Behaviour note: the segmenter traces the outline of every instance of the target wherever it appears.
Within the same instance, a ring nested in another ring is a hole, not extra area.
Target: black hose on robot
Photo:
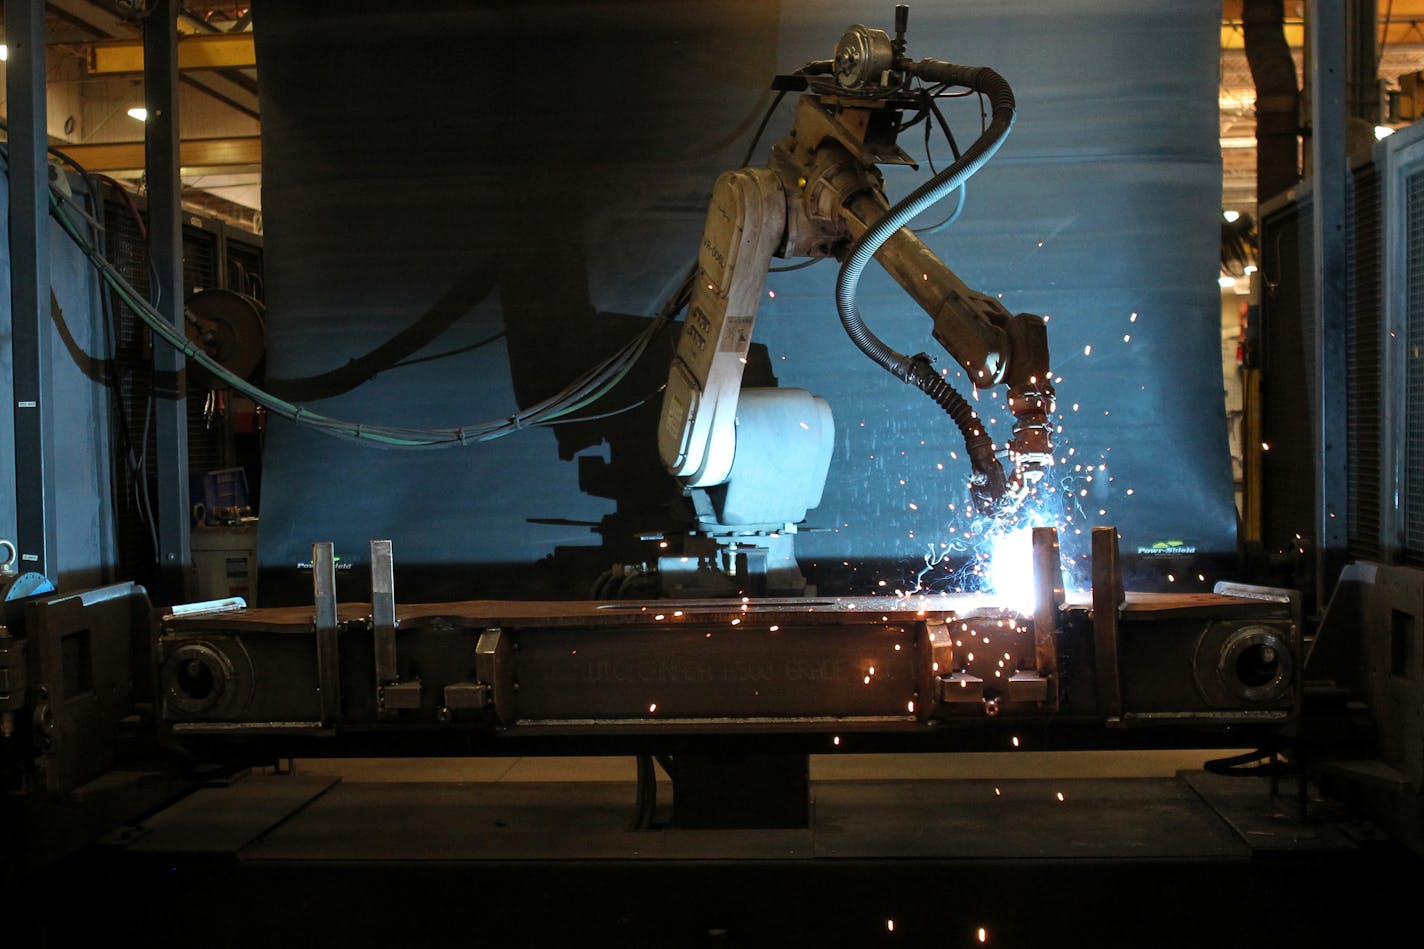
[[[992,444],[971,405],[935,370],[925,355],[910,357],[885,344],[864,323],[856,303],[859,280],[876,253],[901,227],[967,182],[997,151],[1014,125],[1015,99],[1007,80],[988,67],[968,67],[931,59],[910,64],[910,71],[923,81],[963,86],[987,96],[992,110],[991,121],[982,134],[955,162],[891,207],[881,219],[865,231],[849,248],[837,278],[836,305],[844,329],[859,349],[889,372],[926,393],[949,414],[964,437],[978,482],[1003,478],[1002,470],[993,454]]]

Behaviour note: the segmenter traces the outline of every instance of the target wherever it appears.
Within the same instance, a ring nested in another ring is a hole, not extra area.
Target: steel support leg
[[[1345,97],[1346,83],[1345,0],[1312,0],[1310,7],[1311,78],[1314,280],[1314,373],[1317,389],[1313,415],[1316,453],[1315,505],[1317,612],[1323,615],[1347,546],[1346,345],[1346,190],[1349,172],[1346,157]]]
[[[180,0],[155,0],[143,28],[146,119],[145,128],[145,163],[148,200],[148,250],[153,272],[151,290],[161,316],[182,332],[184,325],[184,288],[182,271],[181,190],[179,147],[177,22]],[[171,600],[184,600],[191,561],[186,399],[183,355],[168,345],[155,343],[154,354],[160,584],[163,596]]]
[[[8,102],[9,247],[11,274],[11,333],[15,428],[16,528],[20,571],[32,571],[58,579],[53,460],[54,437],[52,408],[49,402],[49,338],[50,302],[47,138],[46,123],[46,57],[45,4],[36,0],[8,0],[4,3]]]

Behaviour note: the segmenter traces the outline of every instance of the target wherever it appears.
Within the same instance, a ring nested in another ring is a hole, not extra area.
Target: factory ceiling
[[[1255,90],[1245,53],[1242,23],[1242,0],[1223,0],[1220,93],[1220,131],[1223,167],[1222,208],[1253,213],[1258,197],[1256,193]],[[1424,0],[1378,0],[1379,42],[1377,75],[1387,90],[1398,90],[1400,76],[1424,70]],[[1306,4],[1298,0],[1285,0],[1285,32],[1295,60],[1299,79],[1303,81],[1305,35],[1304,16]],[[1386,101],[1378,121],[1384,127],[1406,124],[1390,121]]]
[[[246,3],[192,5],[180,21],[185,59],[181,95],[185,200],[191,207],[261,230],[260,109],[252,45],[252,17]],[[142,125],[128,111],[142,104],[141,52],[137,45],[142,0],[49,0],[51,138],[93,169],[142,186]],[[1223,0],[1219,101],[1223,180],[1222,208],[1250,212],[1256,205],[1255,92],[1244,49],[1241,0]],[[1424,0],[1378,0],[1379,35],[1378,75],[1386,89],[1399,89],[1399,77],[1424,70]],[[1300,73],[1304,68],[1304,2],[1285,0],[1286,34]],[[1387,106],[1380,115],[1380,125],[1391,124]]]

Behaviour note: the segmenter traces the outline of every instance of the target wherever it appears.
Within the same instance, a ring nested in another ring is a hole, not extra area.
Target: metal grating
[[[1267,550],[1282,551],[1294,547],[1298,537],[1313,538],[1314,463],[1311,407],[1314,375],[1313,356],[1313,244],[1310,233],[1311,202],[1307,199],[1289,203],[1264,216],[1261,223],[1261,273],[1263,280],[1260,347],[1262,440],[1271,447],[1261,455],[1262,502],[1261,539]]]
[[[226,242],[228,265],[228,288],[247,294],[265,302],[265,289],[262,282],[263,254],[260,238],[253,236],[248,240],[237,240],[230,231]]]
[[[153,391],[150,336],[131,310],[112,293],[108,304],[112,315],[113,363],[117,384],[114,427],[117,438],[112,477],[117,485],[117,543],[120,574],[143,583],[151,582],[154,566],[154,552],[146,506],[146,490],[156,476],[152,432],[145,422]],[[107,257],[135,289],[146,296],[149,280],[146,251],[140,225],[122,200],[114,196],[105,202],[104,216]]]
[[[204,403],[208,390],[204,384],[194,385],[195,376],[190,372],[186,406],[188,425],[188,458],[190,471],[196,473],[227,467],[229,459],[225,427],[205,418]],[[185,219],[182,236],[183,257],[182,266],[185,292],[191,295],[202,290],[220,286],[219,276],[221,272],[219,239],[216,231],[203,229]]]
[[[1378,559],[1384,553],[1380,525],[1381,478],[1381,277],[1381,198],[1379,173],[1373,164],[1366,164],[1354,171],[1352,188],[1347,193],[1347,284],[1346,325],[1347,365],[1347,497],[1349,553],[1354,557]]]
[[[1405,312],[1405,375],[1406,393],[1404,443],[1404,488],[1401,499],[1404,517],[1404,561],[1414,564],[1424,564],[1424,360],[1421,356],[1424,352],[1424,172],[1415,172],[1406,179],[1407,273]]]
[[[154,564],[149,516],[145,506],[145,487],[150,495],[157,480],[155,440],[151,422],[146,424],[154,391],[151,335],[127,306],[112,296],[113,363],[117,380],[114,428],[116,438],[113,475],[119,493],[116,516],[120,574],[151,583]],[[148,259],[143,233],[129,206],[112,193],[105,202],[104,217],[107,257],[139,293],[147,295],[149,283]],[[183,234],[183,273],[185,286],[189,293],[201,288],[221,286],[226,262],[218,222],[185,219]],[[203,412],[205,388],[190,389],[187,404],[189,470],[199,472],[228,467],[233,463],[231,435],[223,424],[208,425]],[[240,270],[260,286],[261,246],[245,245]]]
[[[199,227],[185,223],[182,236],[183,258],[182,266],[185,291],[190,295],[201,290],[222,286],[220,279],[218,236],[215,232],[204,230]]]

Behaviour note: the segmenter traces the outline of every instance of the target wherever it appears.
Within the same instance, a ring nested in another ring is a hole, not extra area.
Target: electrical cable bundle
[[[334,436],[383,447],[404,448],[435,448],[493,440],[524,428],[585,420],[571,415],[602,397],[625,377],[655,337],[683,307],[691,291],[691,272],[649,325],[611,356],[590,368],[558,393],[510,416],[453,428],[425,428],[362,424],[334,418],[279,398],[229,371],[168,322],[157,311],[96,248],[70,214],[60,196],[51,189],[50,202],[52,214],[104,281],[153,333],[214,376],[219,382],[257,403],[271,413]]]
[[[490,441],[523,429],[603,419],[642,405],[647,399],[598,415],[579,416],[574,414],[601,399],[626,377],[650,344],[688,303],[696,271],[695,262],[647,327],[605,359],[588,369],[557,393],[511,415],[450,428],[428,428],[358,423],[333,417],[278,397],[229,371],[160,314],[153,303],[136,290],[104,254],[102,223],[82,210],[78,210],[97,236],[91,241],[67,204],[67,199],[52,187],[50,193],[50,212],[108,286],[156,336],[212,375],[219,383],[248,398],[273,414],[336,437],[385,448],[436,448]],[[947,125],[932,101],[945,86],[944,82],[924,96],[926,104],[916,121],[925,120],[927,142],[932,111],[958,160],[946,172],[933,176],[928,186],[952,176],[964,165]],[[782,91],[766,110],[742,164],[748,164],[765,128],[784,95]],[[964,204],[963,176],[958,176],[959,204],[951,216],[928,230],[936,230],[955,220]],[[85,178],[93,193],[93,176],[71,159],[55,152]],[[780,269],[794,269],[816,262],[819,258]],[[937,189],[939,198],[953,189]]]

